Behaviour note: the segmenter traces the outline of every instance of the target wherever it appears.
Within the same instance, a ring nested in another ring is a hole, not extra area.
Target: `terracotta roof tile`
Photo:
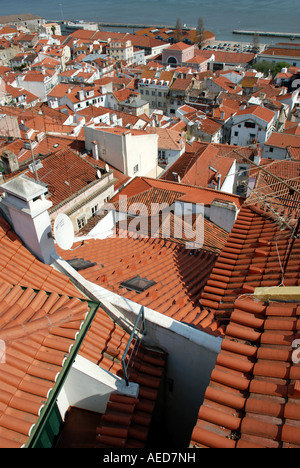
[[[206,331],[219,333],[217,325],[212,320],[213,316],[203,316],[197,302],[204,284],[214,264],[216,257],[212,252],[198,251],[191,255],[189,250],[182,246],[163,239],[147,238],[136,239],[129,236],[127,232],[120,232],[120,237],[86,241],[84,245],[76,250],[76,257],[94,261],[97,265],[81,271],[82,276],[94,283],[134,301],[175,319],[197,325],[202,328],[202,319]],[[140,294],[120,286],[122,282],[138,275],[156,282],[153,286]],[[75,257],[73,252],[60,252],[61,256],[68,261]]]
[[[191,438],[191,446],[210,447],[230,446],[236,448],[275,447],[273,448],[300,447],[299,428],[299,399],[296,388],[300,373],[298,364],[292,361],[292,344],[298,335],[300,323],[298,319],[299,304],[295,303],[274,302],[265,303],[251,297],[251,289],[245,292],[245,286],[250,284],[253,289],[258,286],[278,286],[281,282],[281,269],[277,255],[285,255],[289,237],[285,234],[279,235],[279,227],[263,212],[252,211],[249,207],[243,207],[225,246],[203,292],[201,301],[217,316],[227,317],[225,336],[201,407]],[[293,255],[287,268],[284,281],[295,278],[295,284],[299,285],[298,271],[299,243],[295,242]]]
[[[40,410],[44,405],[50,389],[54,387],[56,378],[61,371],[63,362],[65,358],[64,352],[68,351],[74,342],[76,334],[89,309],[88,304],[77,299],[70,299],[66,296],[62,298],[56,294],[47,294],[43,291],[35,292],[31,288],[27,289],[2,283],[0,287],[0,337],[5,343],[5,362],[1,363],[0,376],[0,386],[1,390],[0,403],[0,447],[21,447],[27,443],[31,430],[38,420]],[[55,347],[51,342],[51,336],[55,338]]]
[[[139,393],[137,399],[120,394],[111,393],[105,413],[101,417],[95,436],[96,447],[103,448],[117,447],[132,448],[141,448],[145,446],[160,382],[165,366],[167,357],[164,353],[146,348],[141,345],[133,363],[128,358],[133,351],[130,347],[127,357],[129,381],[139,383]],[[129,336],[118,324],[109,318],[103,310],[99,309],[83,342],[79,354],[98,365],[102,368],[120,377],[124,377],[122,366],[120,362],[128,342]]]
[[[25,248],[18,236],[13,232],[9,225],[4,219],[0,217],[0,242],[1,252],[0,269],[0,277],[2,281],[17,285],[28,287],[35,287],[38,289],[45,289],[46,291],[53,292],[59,290],[60,292],[66,289],[75,297],[83,297],[79,290],[74,286],[68,278],[50,266],[46,265],[41,262]]]

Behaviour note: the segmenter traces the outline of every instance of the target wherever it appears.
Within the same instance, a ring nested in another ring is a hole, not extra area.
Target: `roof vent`
[[[144,291],[148,289],[157,283],[153,280],[149,280],[146,278],[141,278],[139,275],[129,280],[125,281],[120,284],[120,287],[124,287],[128,290],[132,290],[138,293],[144,292]]]

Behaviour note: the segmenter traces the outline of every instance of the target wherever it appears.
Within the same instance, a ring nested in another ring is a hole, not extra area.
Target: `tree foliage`
[[[282,68],[289,68],[290,66],[291,65],[285,62],[280,62],[274,63],[270,61],[265,61],[261,62],[258,62],[253,65],[253,68],[259,72],[263,72],[266,77],[270,74],[274,77],[280,72]]]
[[[197,27],[197,39],[198,45],[200,49],[203,47],[204,37],[204,31],[205,33],[204,26],[204,21],[202,17],[200,17],[198,18]]]
[[[182,37],[182,24],[180,18],[177,18],[175,29],[175,38],[177,42],[181,41]]]

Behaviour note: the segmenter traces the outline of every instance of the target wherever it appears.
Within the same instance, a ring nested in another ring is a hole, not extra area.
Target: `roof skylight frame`
[[[147,278],[143,277],[143,278],[138,275],[128,280],[120,282],[120,287],[124,287],[128,290],[138,292],[136,293],[141,293],[145,291],[157,283],[153,280],[148,280]]]

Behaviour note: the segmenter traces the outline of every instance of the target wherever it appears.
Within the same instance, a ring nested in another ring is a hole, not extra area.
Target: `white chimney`
[[[17,235],[21,238],[25,245],[38,259],[47,264],[51,264],[56,257],[57,259],[57,254],[54,241],[51,235],[51,223],[48,210],[52,205],[52,202],[46,199],[47,188],[32,180],[23,175],[15,178],[1,186],[5,194],[1,203],[9,214],[11,225]]]
[[[92,141],[92,151],[93,157],[95,160],[99,160],[99,156],[98,145],[97,141],[93,140],[95,141]]]

